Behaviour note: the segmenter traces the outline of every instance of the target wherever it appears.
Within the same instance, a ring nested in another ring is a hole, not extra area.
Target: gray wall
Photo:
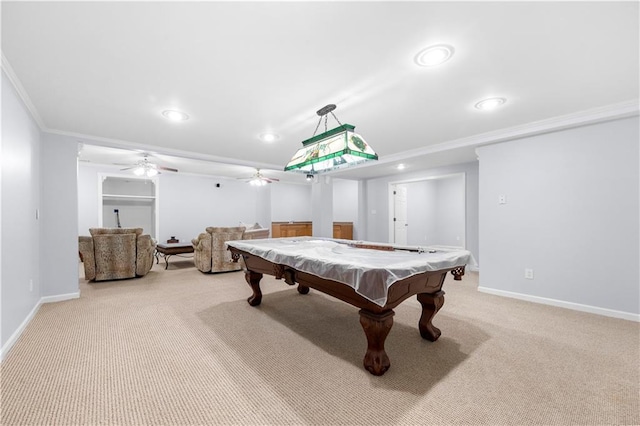
[[[1,316],[0,341],[3,349],[37,305],[42,294],[40,278],[40,222],[35,215],[36,209],[40,209],[40,146],[41,134],[36,124],[15,91],[7,76],[2,71],[2,106],[1,117],[2,121],[1,184],[2,205],[0,238],[2,247],[0,293]],[[30,290],[30,280],[34,282]]]
[[[465,175],[454,175],[442,178],[423,180],[404,184],[407,188],[407,244],[421,246],[428,245],[465,246],[465,229],[466,225],[465,218]]]
[[[464,201],[465,207],[466,249],[471,251],[476,261],[480,264],[480,258],[478,226],[478,162],[473,162],[444,167],[396,174],[382,178],[367,180],[363,188],[366,192],[366,204],[364,217],[366,218],[366,237],[367,241],[390,242],[389,227],[389,184],[394,182],[415,181],[458,173],[465,173],[465,189],[466,193]]]
[[[436,227],[436,231],[433,240],[427,242],[431,244],[450,246],[465,246],[465,178],[463,174],[435,180],[436,190],[436,197],[435,201],[436,215],[435,221]]]
[[[77,234],[78,219],[76,206],[78,197],[77,188],[77,143],[66,138],[50,134],[44,134],[42,140],[42,186],[41,199],[42,205],[40,217],[41,223],[41,239],[39,247],[41,252],[41,296],[46,297],[61,298],[79,297],[78,241]]]
[[[359,194],[359,188],[358,181],[342,179],[333,179],[333,221],[338,222],[353,222],[354,230],[353,240],[359,239],[358,232],[359,225],[358,220]]]
[[[480,176],[480,247],[483,258],[479,285],[485,289],[518,294],[636,314],[640,313],[639,240],[639,121],[637,117],[582,127],[479,148]],[[524,279],[524,268],[534,269],[534,280]],[[507,204],[498,204],[499,195],[506,195]]]
[[[436,180],[423,180],[404,184],[407,188],[407,244],[421,246],[432,244],[429,240],[434,238],[437,232],[436,221]]]

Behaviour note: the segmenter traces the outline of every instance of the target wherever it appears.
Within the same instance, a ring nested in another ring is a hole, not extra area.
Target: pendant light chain
[[[331,114],[341,127],[343,125],[337,118],[333,112],[331,112]],[[326,129],[326,120],[325,122],[325,131]]]
[[[336,105],[330,104],[315,112],[320,116],[320,118],[317,125],[312,137],[316,135],[318,129],[322,121],[323,116],[325,120],[324,126],[325,128],[325,134],[328,129],[327,125],[328,121],[328,114],[330,113],[340,126],[342,126],[342,124],[337,118],[333,112],[334,109],[336,109]]]
[[[318,129],[322,120],[322,115],[319,119],[318,123],[313,133],[312,137],[316,135]]]

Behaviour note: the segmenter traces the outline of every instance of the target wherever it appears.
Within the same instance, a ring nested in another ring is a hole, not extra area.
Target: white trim
[[[636,116],[640,114],[640,99],[632,100],[573,113],[502,129],[496,131],[479,134],[463,138],[426,146],[385,156],[374,162],[364,163],[358,167],[363,168],[402,161],[413,158],[450,150],[485,145],[513,140],[545,133],[590,125],[598,123]]]
[[[28,325],[34,317],[42,303],[41,299],[36,304],[32,310],[23,321],[20,325],[6,342],[0,351],[0,361],[4,360],[6,356],[22,334]]]
[[[3,346],[0,352],[0,362],[4,360],[6,356],[25,330],[28,325],[35,316],[41,305],[45,303],[50,303],[76,299],[80,297],[80,292],[74,292],[76,293],[71,293],[52,296],[46,296],[41,298],[31,311],[12,335]]]
[[[21,99],[29,111],[39,127],[41,131],[46,131],[46,127],[36,108],[35,107],[26,91],[22,85],[15,72],[3,53],[1,53],[1,60],[2,68]]]
[[[40,303],[51,303],[63,301],[76,299],[80,297],[80,293],[79,291],[77,292],[64,294],[52,296],[47,296],[43,297],[40,299]]]
[[[537,303],[584,312],[610,317],[622,319],[636,322],[640,322],[640,314],[637,314],[609,309],[559,300],[524,294],[490,288],[479,286],[478,291],[489,294],[517,299]]]
[[[77,139],[81,143],[131,151],[137,150],[150,153],[167,155],[181,158],[213,162],[232,165],[237,165],[268,170],[280,170],[283,166],[280,164],[260,163],[236,158],[223,157],[219,156],[178,149],[138,143],[128,141],[89,135],[85,134],[54,129],[45,129],[44,132]]]

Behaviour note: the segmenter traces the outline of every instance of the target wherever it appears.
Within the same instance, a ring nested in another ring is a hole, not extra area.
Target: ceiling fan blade
[[[122,171],[126,170],[130,170],[136,168],[136,166],[132,167],[130,167],[119,169]]]
[[[178,169],[172,168],[161,166],[157,165],[156,168],[162,170],[174,172],[178,172]]]

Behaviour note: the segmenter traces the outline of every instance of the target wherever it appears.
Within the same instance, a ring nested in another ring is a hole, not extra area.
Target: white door
[[[400,245],[407,245],[407,229],[408,225],[407,220],[407,189],[406,185],[397,184],[393,186],[394,216],[392,219],[394,223],[394,243]]]

